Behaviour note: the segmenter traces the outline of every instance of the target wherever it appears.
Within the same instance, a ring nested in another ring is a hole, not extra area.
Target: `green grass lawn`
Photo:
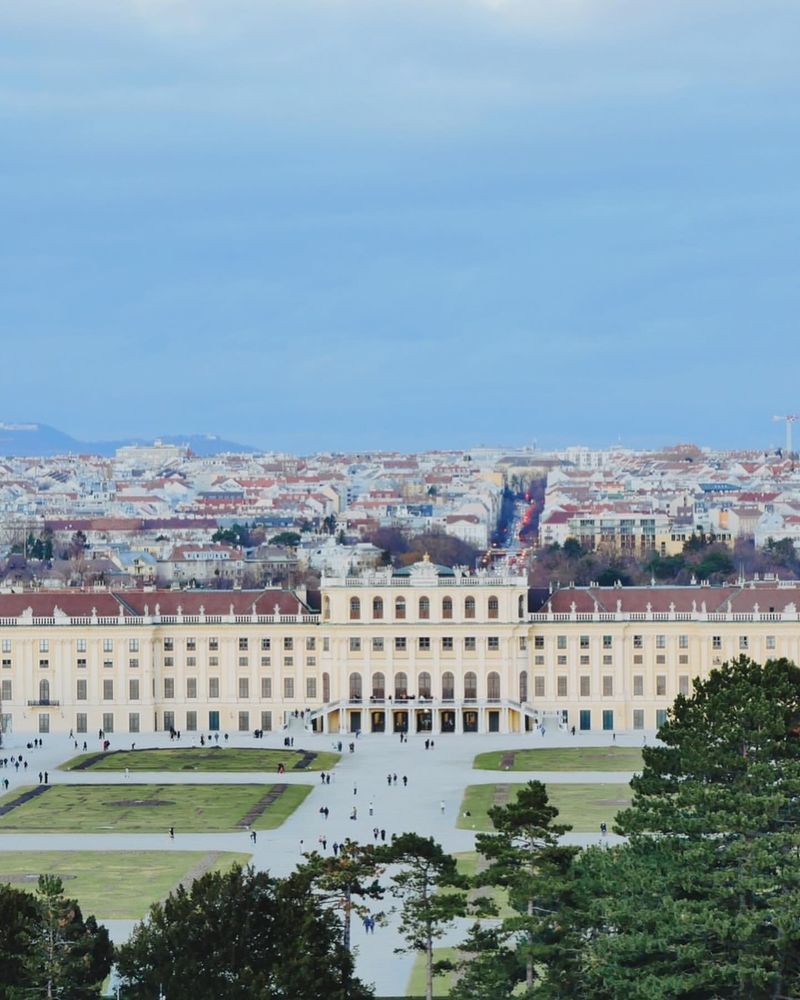
[[[611,827],[617,812],[630,804],[631,790],[627,784],[548,784],[547,789],[550,803],[560,810],[557,821],[571,825],[575,832],[599,832],[599,824],[604,821]],[[506,803],[511,795],[515,797],[523,784],[486,784],[468,786],[461,804],[457,827],[486,832],[494,829],[486,811],[493,805]],[[472,815],[464,816],[465,811],[469,811]]]
[[[420,954],[416,956],[406,991],[406,996],[417,997],[424,997],[426,992],[425,956]],[[433,996],[438,997],[447,997],[453,984],[453,973],[447,973],[441,976],[434,977],[433,988]],[[456,948],[434,948],[434,961],[454,960],[459,956]]]
[[[473,763],[474,769],[522,771],[634,771],[642,770],[642,757],[640,749],[619,746],[591,747],[582,747],[531,749],[486,752],[476,756]],[[505,756],[513,756],[513,763],[507,768],[501,763]]]
[[[208,871],[226,870],[234,863],[247,864],[250,854],[228,852],[120,852],[43,851],[39,852],[0,852],[0,883],[8,883],[17,888],[35,891],[39,874],[54,874],[62,877],[66,896],[77,899],[85,916],[93,913],[100,920],[123,919],[141,919],[152,902],[162,899],[184,879],[198,877]]]
[[[42,833],[75,832],[115,832],[166,833],[171,825],[175,827],[177,836],[187,832],[221,832],[242,829],[236,825],[275,786],[263,784],[226,785],[183,785],[143,784],[131,782],[111,785],[53,785],[48,791],[0,817],[0,832],[24,831]],[[310,785],[288,785],[283,793],[250,825],[257,830],[269,830],[280,826],[312,790]],[[0,806],[12,801],[28,788],[20,788],[0,798]]]
[[[132,771],[276,772],[281,762],[289,773],[305,755],[302,751],[247,748],[196,747],[188,748],[146,749],[131,751],[109,752],[98,757],[97,753],[82,754],[71,759],[62,766],[62,770],[80,770],[82,762],[97,758],[86,770],[123,771],[126,767]],[[317,754],[304,770],[315,771],[326,771],[334,767],[341,757],[338,753],[322,752]]]

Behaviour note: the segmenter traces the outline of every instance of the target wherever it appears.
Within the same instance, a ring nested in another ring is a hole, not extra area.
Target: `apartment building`
[[[566,588],[546,594],[529,591],[525,577],[467,573],[423,561],[403,570],[379,570],[324,580],[320,594],[283,591],[43,591],[0,595],[0,713],[5,732],[107,734],[180,730],[184,732],[279,730],[295,712],[318,732],[416,732],[436,734],[527,731],[539,723],[587,732],[654,731],[678,694],[690,694],[693,679],[741,653],[759,660],[782,656],[800,662],[800,583],[760,579],[725,586]]]

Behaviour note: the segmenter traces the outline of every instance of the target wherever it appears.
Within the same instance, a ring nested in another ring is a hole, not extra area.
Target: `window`
[[[45,653],[49,651],[49,640],[45,639],[41,639],[39,642],[39,651]]]
[[[666,696],[666,675],[660,674],[656,676],[656,696],[662,697]]]
[[[290,677],[285,677],[283,681],[283,693],[284,699],[294,699],[294,679]]]
[[[442,637],[442,649],[448,651],[452,651],[454,648],[454,642],[453,637]]]
[[[587,675],[582,675],[579,680],[579,692],[581,697],[586,697],[590,696],[590,677]]]
[[[567,649],[567,635],[557,635],[557,649]]]
[[[604,635],[602,641],[602,646],[604,650],[612,649],[612,644],[613,638],[611,635]]]
[[[173,651],[174,647],[174,642],[173,638],[167,637],[163,640],[163,647],[165,651]]]
[[[666,661],[666,658],[664,654],[656,654],[656,665],[665,665]]]
[[[487,677],[487,698],[491,701],[500,701],[500,678],[499,673],[495,671],[491,671]]]
[[[640,730],[644,729],[644,710],[640,709],[635,709],[633,712],[633,730]]]
[[[560,666],[567,666],[567,656],[563,654],[559,654],[557,657],[557,664]]]
[[[580,665],[583,666],[590,666],[590,656],[584,654],[579,657]]]
[[[643,665],[643,656],[640,654],[636,654],[633,658],[634,665]]]
[[[372,675],[372,698],[376,700],[383,700],[385,697],[385,675],[381,672],[377,672]]]
[[[114,664],[112,659],[106,659],[103,661],[103,665],[104,669],[113,669]]]
[[[661,728],[665,724],[667,720],[667,709],[658,709],[656,712],[656,724],[657,728]]]
[[[452,701],[454,698],[454,673],[447,671],[442,674],[442,699],[446,701]]]
[[[499,651],[500,646],[500,642],[499,637],[488,637],[487,644],[489,651]]]
[[[539,635],[534,637],[534,649],[544,649],[544,637]]]
[[[49,667],[49,659],[40,659],[39,662],[39,668],[42,669],[48,669]]]
[[[774,650],[776,647],[776,639],[774,635],[767,635],[766,638],[766,649],[770,650]]]
[[[86,734],[88,730],[88,717],[86,713],[76,713],[76,733]]]
[[[534,658],[535,665],[543,666],[545,662],[545,656],[537,653]]]
[[[208,646],[210,651],[218,651],[219,647],[219,642],[218,638],[213,637],[209,639]]]
[[[130,638],[128,646],[130,652],[135,652],[133,653],[139,652],[139,640],[134,638]]]
[[[739,638],[739,651],[747,651],[749,648],[749,640],[748,636],[740,635]]]
[[[240,711],[238,714],[238,732],[248,732],[250,727],[249,718],[249,711]]]
[[[712,649],[718,650],[722,648],[722,640],[721,636],[712,636]]]
[[[6,669],[10,669],[12,666],[12,660],[9,658],[2,658],[2,668]],[[84,663],[85,666],[85,660]]]
[[[323,620],[330,620],[330,598],[326,595],[323,600]]]
[[[417,690],[417,694],[419,698],[431,699],[432,695],[432,684],[430,672],[424,671],[418,675]]]
[[[497,619],[499,616],[499,599],[495,596],[489,597],[487,606],[489,619]]]
[[[451,597],[444,597],[442,603],[442,618],[446,620],[451,620],[453,617],[453,602]]]
[[[193,710],[186,711],[186,722],[185,727],[188,732],[197,732],[197,712]]]
[[[355,672],[350,674],[349,679],[349,700],[352,702],[360,702],[362,699],[362,678],[360,673]]]
[[[424,596],[419,598],[418,605],[418,613],[420,619],[430,619],[430,599]]]
[[[312,667],[316,667],[316,656],[306,656],[306,666]]]
[[[213,698],[215,699],[220,697],[220,685],[218,677],[209,677],[209,698]]]
[[[248,651],[248,637],[240,637],[238,640],[238,647],[239,651]]]
[[[374,637],[372,640],[372,652],[382,652],[384,649],[384,639],[380,637]]]
[[[219,665],[219,658],[216,656],[210,656],[208,662],[210,666],[215,667]]]
[[[189,636],[186,640],[186,651],[196,651],[196,639]]]
[[[395,690],[395,700],[406,700],[408,695],[407,682],[407,676],[405,672],[399,672],[395,674],[394,684]]]
[[[316,651],[316,641],[315,637],[306,637],[306,651]]]
[[[186,663],[187,667],[196,667],[196,656],[186,656]]]
[[[238,659],[238,663],[239,667],[247,667],[249,664],[249,656],[240,656]]]
[[[431,647],[431,642],[430,637],[419,637],[418,642],[418,649],[421,651],[430,651]]]
[[[581,635],[579,641],[579,646],[582,650],[590,648],[590,637],[587,635]]]
[[[164,656],[164,667],[172,667],[174,664],[174,658],[171,656]],[[111,661],[105,661],[105,663],[109,665],[113,665]]]
[[[689,645],[689,636],[685,634],[679,635],[679,640],[678,644],[680,649],[688,649]]]
[[[466,637],[464,640],[464,647],[465,651],[476,651],[477,646],[475,637]]]
[[[535,676],[534,681],[534,694],[535,698],[544,698],[546,689],[545,686],[545,677],[541,676]]]
[[[519,681],[518,685],[519,697],[520,702],[524,702],[528,700],[528,672],[523,670],[519,676]]]
[[[603,655],[602,662],[604,666],[611,666],[613,663],[613,656],[609,655]]]
[[[633,649],[643,649],[643,639],[642,635],[633,635]]]
[[[102,718],[102,726],[103,730],[106,735],[110,734],[114,732],[114,713],[103,713]]]
[[[359,620],[361,616],[361,603],[359,597],[351,597],[349,604],[349,616],[350,620]]]
[[[284,651],[293,651],[293,637],[284,637],[283,644]]]
[[[84,678],[77,681],[76,692],[76,700],[80,700],[84,701],[87,700],[87,682]],[[5,692],[2,697],[6,698]]]
[[[656,649],[666,649],[666,634],[657,634],[656,637]]]
[[[614,715],[613,710],[603,710],[602,715],[602,727],[604,731],[612,731],[614,728]]]
[[[464,676],[464,696],[465,700],[477,700],[477,675],[471,671],[467,671]]]
[[[187,699],[197,699],[197,678],[193,677],[186,678],[186,695]]]
[[[317,682],[316,677],[306,677],[306,698],[310,700],[316,700],[317,696]]]
[[[77,668],[82,669],[86,668],[87,664],[86,658],[78,658],[77,663]]]
[[[407,646],[405,637],[395,637],[394,641],[394,645],[395,651],[405,651]]]
[[[406,606],[404,598],[398,597],[395,601],[395,618],[399,620],[405,619],[406,615]]]
[[[283,663],[285,667],[292,667],[294,664],[293,656],[285,656],[283,659]]]
[[[0,696],[2,700],[7,702],[12,700],[12,682],[9,680],[3,680],[0,686]],[[84,700],[86,699],[86,681],[78,681],[78,700]],[[83,683],[83,698],[81,699],[80,688],[81,683]]]
[[[351,637],[349,640],[349,648],[351,652],[357,652],[361,651],[361,639],[358,637]]]
[[[679,664],[683,665],[687,665],[689,662],[689,658],[687,654],[679,654]]]
[[[138,669],[139,665],[139,658],[129,658],[128,665],[129,669]]]
[[[174,678],[169,677],[164,679],[164,699],[174,699]]]
[[[272,679],[269,677],[261,677],[261,698],[267,700],[272,699]]]
[[[323,637],[323,652],[330,652],[330,637]]]
[[[633,695],[639,697],[643,696],[643,683],[644,679],[643,675],[633,675]]]
[[[240,677],[238,680],[238,697],[241,699],[249,699],[249,678],[245,677]]]
[[[129,700],[134,701],[138,701],[140,696],[140,683],[138,679],[129,679]]]
[[[524,636],[519,636],[519,648],[521,652],[527,650],[527,638]]]
[[[105,638],[103,641],[103,652],[113,652],[113,639]]]
[[[271,639],[268,637],[261,637],[261,650],[268,653],[271,649]]]
[[[262,656],[260,659],[260,663],[261,667],[271,667],[271,656]]]
[[[464,604],[465,612],[465,619],[475,619],[476,603],[474,597],[467,597]]]
[[[372,618],[375,620],[383,619],[384,615],[384,605],[382,597],[374,597],[372,604]]]
[[[103,682],[103,700],[110,701],[108,700],[113,700],[113,689],[114,683],[112,679],[104,679]]]
[[[602,693],[604,697],[609,697],[613,696],[613,675],[604,675],[602,678]]]
[[[680,695],[687,696],[689,695],[689,675],[679,675],[678,680],[678,692]]]
[[[272,712],[268,710],[261,712],[261,729],[268,732],[272,730]]]

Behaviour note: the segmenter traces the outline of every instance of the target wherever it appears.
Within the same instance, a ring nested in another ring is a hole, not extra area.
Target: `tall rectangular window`
[[[261,677],[261,698],[267,700],[272,698],[272,679],[269,677]]]
[[[640,730],[644,729],[644,709],[633,709],[633,730]]]
[[[315,677],[306,677],[306,697],[310,700],[315,700],[317,697],[317,681]]]
[[[590,696],[590,676],[586,675],[581,675],[579,682],[579,690],[581,698]]]
[[[638,697],[643,696],[644,679],[643,675],[633,675],[633,695]]]
[[[103,682],[103,699],[107,701],[113,700],[113,689],[114,683],[112,679],[104,679]]]
[[[87,681],[84,679],[79,679],[76,684],[76,700],[84,701],[87,700]],[[5,692],[4,690],[3,696],[4,700],[6,697]]]
[[[76,713],[76,733],[85,734],[88,730],[88,717],[86,713]]]
[[[174,678],[169,677],[164,679],[164,699],[174,699]]]
[[[139,679],[135,678],[129,680],[129,700],[134,701],[138,701],[140,697],[140,684]]]
[[[261,728],[263,731],[268,732],[272,730],[272,711],[266,710],[261,712]]]
[[[250,729],[249,718],[249,711],[240,711],[238,714],[238,732],[246,732]]]
[[[283,697],[290,700],[294,698],[294,679],[290,677],[285,677],[283,683]]]
[[[11,680],[3,680],[0,688],[2,700],[7,702],[12,700],[12,684]],[[80,680],[78,683],[78,689],[80,692]],[[85,680],[84,683],[84,700],[85,698]]]
[[[534,698],[545,698],[545,678],[542,676],[534,676]]]
[[[557,693],[558,697],[567,697],[568,689],[568,680],[566,675],[559,675],[557,678]]]
[[[193,677],[186,678],[186,695],[187,699],[197,699],[197,678]]]
[[[685,696],[689,696],[690,679],[688,675],[679,675],[678,682],[679,694]]]
[[[140,718],[139,713],[129,713],[128,722],[128,728],[130,733],[138,733],[140,730]]]
[[[114,732],[114,713],[103,713],[102,718],[102,726],[103,730],[106,735],[110,734]]]
[[[662,697],[666,696],[666,675],[660,674],[656,676],[656,696]]]
[[[240,699],[249,699],[249,678],[243,677],[238,678],[238,695]]]
[[[209,684],[209,698],[219,698],[220,694],[220,686],[218,677],[210,677],[208,682]]]
[[[193,732],[197,731],[197,712],[193,710],[186,711],[186,723],[185,727],[188,732]]]
[[[603,696],[608,697],[613,696],[613,675],[604,675],[602,679],[602,690]]]

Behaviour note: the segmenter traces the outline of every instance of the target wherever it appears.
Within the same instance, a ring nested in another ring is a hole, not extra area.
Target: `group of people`
[[[391,786],[392,784],[397,785],[398,781],[398,775],[395,773],[391,774],[387,774],[387,784]],[[402,778],[402,783],[405,788],[408,784],[408,778],[405,774]]]

